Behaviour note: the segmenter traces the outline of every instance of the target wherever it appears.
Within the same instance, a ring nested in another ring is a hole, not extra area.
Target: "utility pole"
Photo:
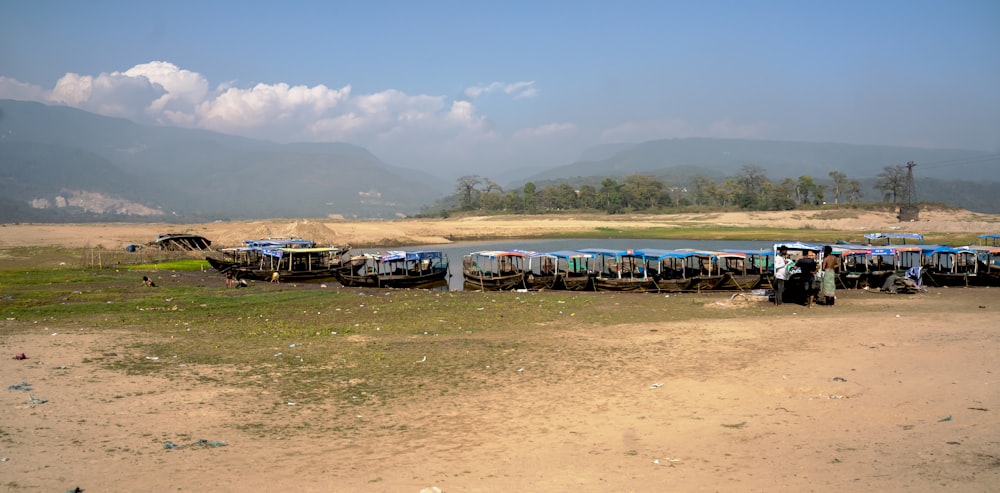
[[[899,215],[897,216],[900,221],[905,221],[910,222],[918,220],[919,211],[919,207],[914,205],[916,194],[915,185],[913,175],[913,169],[916,165],[912,160],[906,163],[907,173],[905,188],[905,204],[900,206]]]

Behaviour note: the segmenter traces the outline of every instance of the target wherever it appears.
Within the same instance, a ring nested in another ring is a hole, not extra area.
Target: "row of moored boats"
[[[516,290],[547,290],[667,292],[739,291],[770,287],[774,266],[774,257],[779,247],[785,247],[793,261],[814,251],[818,263],[822,263],[823,245],[792,242],[776,243],[771,250],[743,249],[710,250],[688,249],[632,249],[620,250],[597,248],[543,252],[524,250],[493,250],[472,252],[463,256],[461,268],[465,290],[489,291]],[[302,238],[267,238],[244,241],[243,247],[220,249],[221,258],[207,257],[212,266],[223,272],[232,272],[238,278],[267,280],[276,275],[282,281],[324,280],[335,279],[345,286],[397,288],[447,286],[450,275],[448,256],[441,250],[390,251],[350,255],[350,247],[320,247]],[[837,282],[840,288],[881,287],[890,277],[917,272],[916,283],[929,286],[1000,286],[1000,235],[982,235],[979,245],[957,247],[924,244],[921,235],[901,233],[873,233],[866,236],[865,244],[836,243],[830,247],[841,259]]]

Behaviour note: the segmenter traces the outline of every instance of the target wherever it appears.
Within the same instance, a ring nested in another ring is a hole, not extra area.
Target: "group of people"
[[[832,247],[828,245],[823,247],[823,259],[820,265],[816,260],[816,253],[810,250],[804,255],[793,262],[788,256],[787,246],[780,246],[774,262],[775,271],[774,286],[775,305],[781,305],[783,301],[785,282],[790,278],[792,273],[800,273],[801,293],[807,307],[811,307],[818,295],[825,305],[830,306],[835,305],[836,278],[840,263],[839,257],[832,254]]]

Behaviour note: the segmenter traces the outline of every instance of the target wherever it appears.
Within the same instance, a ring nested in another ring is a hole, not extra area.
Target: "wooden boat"
[[[865,244],[879,246],[902,245],[923,245],[924,241],[924,236],[919,233],[901,233],[897,232],[891,233],[885,233],[878,232],[874,233],[868,233],[864,234]]]
[[[595,265],[593,281],[593,288],[598,291],[637,291],[642,292],[659,290],[654,278],[648,275],[645,257],[636,250],[616,250],[595,248],[577,250],[581,253],[593,254]]]
[[[557,289],[577,291],[592,289],[591,274],[592,269],[591,264],[595,256],[594,254],[567,250],[550,252],[548,253],[556,258]]]
[[[726,276],[718,269],[718,256],[721,252],[703,250],[679,249],[678,252],[689,252],[693,254],[693,260],[689,261],[692,267],[690,274],[691,280],[687,290],[698,292],[715,289],[724,281]]]
[[[982,286],[987,286],[1000,287],[1000,242],[994,246],[980,245],[966,247],[975,252],[977,264],[977,276],[972,280],[975,285]]]
[[[440,250],[421,250],[419,251],[392,251],[354,256],[336,271],[337,280],[343,285],[351,287],[404,288],[429,287],[447,284],[449,262],[447,256]]]
[[[525,258],[523,254],[511,251],[479,251],[464,255],[462,265],[464,286],[470,290],[493,291],[520,289],[527,289],[525,277]]]
[[[932,248],[925,248],[923,252],[924,260],[923,265],[924,277],[928,280],[928,284],[935,286],[966,286],[979,283],[973,278],[977,277],[978,271],[977,252],[967,247],[956,247],[939,246]]]
[[[274,280],[280,282],[333,280],[336,276],[336,271],[341,265],[349,247],[316,247],[312,241],[294,237],[245,240],[243,247],[219,249],[222,259],[210,256],[206,258],[210,265],[221,272],[232,272],[237,279]]]
[[[723,255],[719,261],[719,268],[726,277],[717,285],[715,289],[729,289],[744,290],[757,289],[765,286],[770,287],[769,281],[766,275],[773,271],[773,251],[727,249],[722,254],[742,254],[742,256]]]
[[[557,259],[552,254],[516,249],[512,251],[524,255],[524,281],[526,289],[533,291],[556,289],[559,284],[559,277],[556,267]]]
[[[694,276],[701,272],[701,259],[692,251],[688,251],[653,249],[645,249],[641,251],[645,259],[649,274],[653,279],[656,285],[657,291],[670,292],[681,292],[690,290]]]

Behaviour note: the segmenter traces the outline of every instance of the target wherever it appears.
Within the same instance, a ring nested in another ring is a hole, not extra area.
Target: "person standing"
[[[816,253],[810,250],[807,254],[796,261],[795,265],[800,271],[800,278],[807,308],[811,308],[815,294],[815,289],[814,285],[815,279],[815,275],[818,266],[815,259]]]
[[[788,260],[787,257],[787,248],[784,246],[780,246],[774,261],[774,287],[775,305],[781,305],[784,292],[784,286],[787,275]]]
[[[822,269],[823,273],[821,283],[820,295],[824,296],[824,301],[825,305],[830,306],[834,305],[835,301],[836,278],[838,269],[840,264],[838,256],[832,254],[832,246],[826,245],[823,250],[824,256],[822,263]]]

